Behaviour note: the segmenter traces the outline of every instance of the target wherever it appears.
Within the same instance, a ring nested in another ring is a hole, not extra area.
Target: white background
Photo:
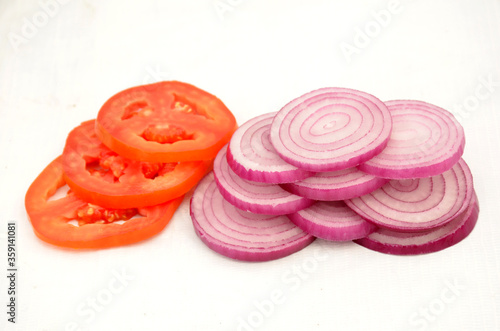
[[[0,271],[0,330],[423,330],[500,330],[500,177],[498,169],[500,141],[500,4],[499,0],[381,1],[215,0],[168,1],[68,0],[47,8],[37,1],[4,0],[0,1],[0,265],[6,270],[6,222],[18,221],[18,324],[6,323],[7,281]],[[240,124],[254,116],[278,109],[290,100],[313,89],[328,86],[350,87],[368,92],[382,99],[418,99],[452,110],[465,128],[467,143],[464,157],[473,171],[481,211],[477,227],[465,241],[442,252],[416,257],[400,257],[375,253],[351,243],[330,243],[318,240],[293,256],[265,263],[246,263],[230,260],[209,250],[196,236],[190,220],[187,197],[166,229],[154,238],[133,246],[94,251],[69,251],[45,244],[34,235],[23,206],[24,193],[37,174],[62,151],[67,133],[82,121],[94,118],[105,100],[120,90],[145,83],[174,79],[188,82],[219,96],[233,112]],[[111,284],[118,289],[109,297]]]

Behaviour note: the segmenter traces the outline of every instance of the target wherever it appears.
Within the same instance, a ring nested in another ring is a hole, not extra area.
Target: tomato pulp
[[[181,196],[188,192],[212,168],[212,160],[196,161],[191,162],[155,163],[136,161],[127,159],[108,149],[97,137],[94,129],[96,121],[92,120],[83,123],[70,132],[67,139],[62,158],[65,180],[68,185],[77,196],[86,201],[109,208],[125,208],[153,206]]]
[[[102,107],[99,112],[96,123],[96,132],[99,138],[108,148],[121,155],[130,159],[152,162],[177,162],[214,159],[217,153],[230,139],[237,126],[234,116],[224,104],[216,97],[192,85],[175,81],[170,81],[135,87],[122,91],[110,98]]]
[[[48,165],[29,187],[25,199],[25,206],[35,233],[42,240],[54,245],[71,248],[103,248],[131,244],[148,238],[160,232],[168,223],[182,201],[183,195],[165,203],[155,206],[143,208],[116,209],[112,210],[91,204],[79,199],[71,190],[64,198],[48,201],[49,197],[53,195],[57,189],[65,185],[63,171],[62,158],[58,157]],[[69,223],[72,219],[78,221],[78,226]],[[133,218],[137,215],[141,216]]]

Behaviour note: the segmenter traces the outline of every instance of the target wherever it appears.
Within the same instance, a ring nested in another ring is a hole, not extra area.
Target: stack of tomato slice
[[[31,185],[26,194],[25,206],[36,235],[43,240],[54,245],[73,248],[100,248],[124,245],[140,241],[155,235],[165,227],[189,190],[212,169],[213,160],[219,151],[230,139],[237,126],[234,116],[218,98],[192,85],[171,81],[130,88],[111,97],[101,108],[96,119],[85,122],[71,131],[67,138],[63,153],[47,166]],[[67,184],[70,189],[65,197],[55,200],[49,199],[57,190]]]

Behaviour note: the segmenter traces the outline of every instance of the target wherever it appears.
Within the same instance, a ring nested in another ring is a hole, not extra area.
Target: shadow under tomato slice
[[[173,163],[155,163],[136,161],[125,158],[108,149],[97,137],[94,129],[95,121],[91,120],[83,123],[71,131],[67,139],[62,158],[65,180],[68,185],[77,196],[88,202],[110,208],[127,208],[157,205],[185,194],[201,180],[212,168],[213,160]]]
[[[175,81],[167,81],[141,86],[133,87],[120,92],[107,100],[100,110],[96,122],[96,132],[99,138],[107,147],[121,155],[130,159],[152,162],[169,162],[203,160],[214,159],[218,152],[230,139],[237,127],[236,119],[227,107],[216,97],[192,85]]]
[[[181,196],[165,203],[150,207],[140,208],[117,209],[111,210],[88,203],[80,199],[71,191],[64,197],[57,200],[48,200],[54,193],[65,184],[63,173],[62,158],[58,157],[45,168],[30,186],[25,196],[25,207],[36,235],[45,242],[58,246],[77,249],[86,248],[95,249],[126,245],[144,240],[158,233],[167,225],[183,199]],[[78,221],[78,226],[71,224],[70,221]]]

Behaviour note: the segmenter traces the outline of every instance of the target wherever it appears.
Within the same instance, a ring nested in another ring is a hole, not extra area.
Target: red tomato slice
[[[153,207],[112,210],[89,204],[78,198],[71,192],[65,197],[58,200],[47,201],[59,188],[65,185],[61,156],[48,165],[29,187],[25,199],[25,206],[36,235],[45,242],[59,246],[73,248],[103,248],[130,244],[146,239],[160,232],[167,224],[182,201],[183,196],[162,204]],[[79,226],[67,223],[72,220],[78,220]],[[120,220],[126,220],[123,224],[115,223]],[[132,218],[136,213],[143,217]]]
[[[102,106],[97,117],[96,128],[97,135],[104,144],[112,150],[121,155],[130,159],[152,162],[178,162],[214,159],[219,150],[229,141],[237,126],[234,116],[224,104],[216,97],[194,86],[182,82],[171,81],[130,88],[118,93],[112,97]]]
[[[212,160],[176,163],[152,163],[129,160],[113,152],[103,145],[97,137],[94,129],[96,121],[92,120],[83,123],[72,131],[68,136],[62,158],[65,180],[69,187],[83,200],[109,208],[126,208],[150,206],[159,204],[183,195],[196,185],[203,176],[212,169]]]

